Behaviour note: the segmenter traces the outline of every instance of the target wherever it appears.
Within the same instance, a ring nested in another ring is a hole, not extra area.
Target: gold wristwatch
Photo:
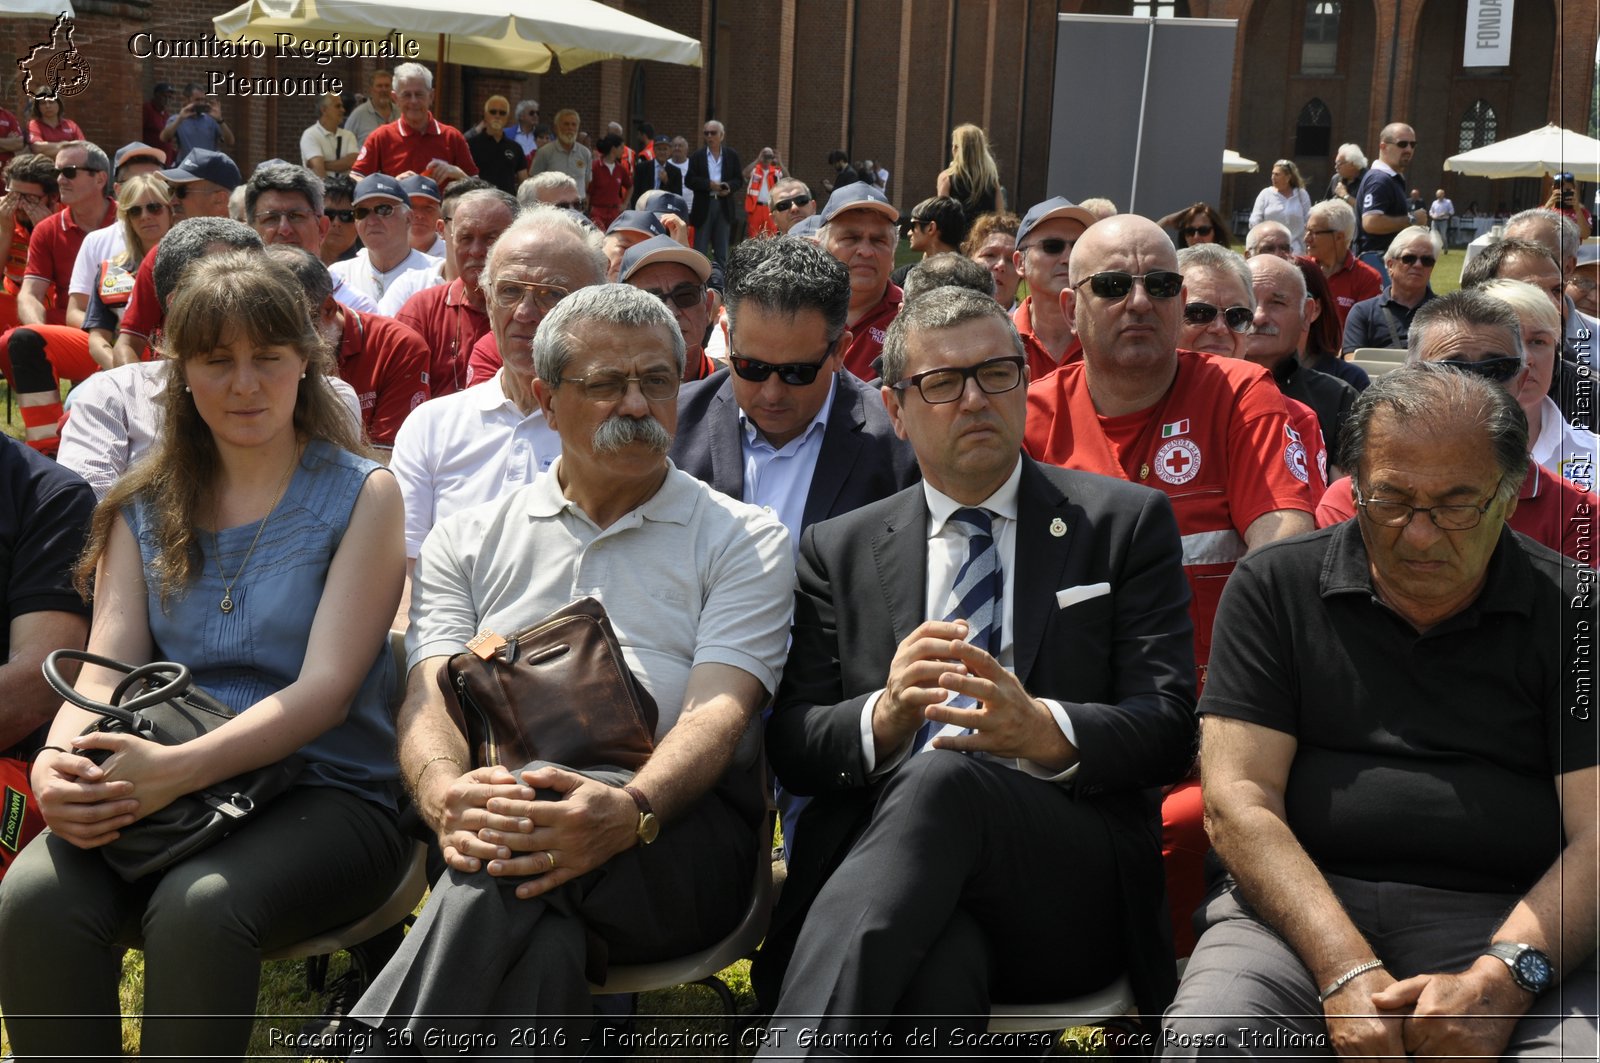
[[[642,845],[649,845],[655,841],[660,832],[660,822],[652,810],[649,800],[643,792],[630,784],[621,788],[631,797],[639,813],[636,829],[636,841]]]

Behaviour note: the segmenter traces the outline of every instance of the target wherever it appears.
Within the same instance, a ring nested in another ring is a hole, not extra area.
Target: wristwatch
[[[1521,988],[1535,995],[1542,994],[1553,982],[1553,967],[1547,955],[1540,950],[1528,944],[1508,942],[1493,943],[1484,954],[1500,959],[1507,964],[1517,985]]]
[[[621,788],[632,798],[638,810],[639,816],[636,828],[636,839],[639,844],[648,845],[654,842],[659,835],[660,823],[653,811],[646,795],[634,786],[628,785]]]

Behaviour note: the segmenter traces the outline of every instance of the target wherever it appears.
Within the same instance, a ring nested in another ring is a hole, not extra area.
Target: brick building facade
[[[1597,20],[1592,2],[1516,0],[1511,67],[1476,70],[1461,67],[1465,6],[1460,0],[1062,0],[608,0],[616,7],[703,41],[704,65],[698,69],[651,62],[605,61],[567,73],[536,75],[449,66],[439,80],[438,115],[465,128],[477,120],[487,95],[540,99],[546,120],[561,106],[574,106],[596,137],[608,120],[647,121],[698,146],[699,121],[712,115],[727,124],[729,142],[749,158],[763,145],[772,145],[797,174],[819,190],[828,151],[839,147],[891,171],[889,196],[905,209],[930,192],[947,159],[949,130],[966,121],[985,126],[1013,205],[1044,199],[1057,13],[1118,14],[1145,12],[1238,20],[1228,145],[1266,165],[1278,157],[1294,157],[1314,190],[1325,182],[1336,145],[1354,140],[1374,156],[1378,130],[1393,117],[1411,121],[1421,140],[1410,177],[1428,194],[1441,183],[1458,203],[1525,205],[1540,193],[1537,181],[1494,183],[1443,173],[1443,159],[1489,134],[1509,137],[1551,121],[1585,131],[1593,92]],[[137,59],[128,50],[134,33],[190,43],[211,34],[211,18],[232,6],[225,0],[77,0],[77,44],[92,66],[91,86],[66,106],[90,137],[109,149],[139,136],[141,103],[156,82],[206,81],[207,71],[301,79],[327,72],[358,92],[377,62],[341,59],[324,68],[304,59]],[[246,166],[266,157],[295,157],[300,132],[316,118],[314,98],[225,98],[223,108],[239,139],[234,153]],[[22,99],[14,60],[50,33],[46,20],[0,20],[0,82],[11,105]],[[1223,179],[1220,200],[1226,209],[1246,208],[1265,181],[1264,173]]]

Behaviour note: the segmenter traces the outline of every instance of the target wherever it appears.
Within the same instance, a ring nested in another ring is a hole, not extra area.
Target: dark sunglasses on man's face
[[[359,222],[373,214],[387,218],[394,214],[397,205],[385,203],[372,207],[355,207],[353,212],[355,220]]]
[[[1208,303],[1196,301],[1186,304],[1184,311],[1184,320],[1189,324],[1199,326],[1209,326],[1221,314],[1227,328],[1233,332],[1242,333],[1249,331],[1253,318],[1253,312],[1247,307],[1242,305],[1220,308]]]
[[[734,354],[730,354],[730,364],[734,373],[742,379],[757,383],[764,382],[775,372],[783,383],[790,386],[808,386],[816,380],[821,370],[833,353],[834,345],[830,345],[819,362],[811,364],[772,364]]]
[[[1186,226],[1181,229],[1181,235],[1186,238],[1191,238],[1195,236],[1210,236],[1215,232],[1214,227],[1210,225],[1197,225],[1195,226]]]
[[[1057,237],[1039,239],[1021,250],[1025,251],[1036,248],[1050,256],[1058,256],[1069,250],[1074,245],[1075,241]]]
[[[486,113],[490,116],[496,116],[503,117],[508,115],[509,111],[505,109],[489,109]]]
[[[1389,142],[1392,144],[1403,149],[1410,149],[1415,147],[1418,142],[1414,139],[1408,140],[1397,140]]]
[[[684,284],[667,291],[648,289],[641,289],[657,297],[664,303],[682,310],[688,310],[703,303],[705,296],[705,289],[702,285]]]
[[[58,178],[74,179],[78,176],[80,172],[101,172],[100,168],[86,165],[81,166],[73,165],[57,167],[55,171]]]
[[[1135,275],[1122,271],[1104,271],[1093,275],[1078,283],[1075,288],[1088,284],[1092,293],[1098,297],[1106,299],[1122,299],[1129,295],[1135,282],[1141,283],[1151,299],[1168,299],[1177,296],[1183,287],[1183,278],[1178,272],[1157,270],[1141,275]]]
[[[324,216],[332,222],[337,222],[347,224],[353,223],[355,219],[355,211],[352,209],[342,209],[328,208],[324,210]]]
[[[773,212],[778,213],[785,212],[793,208],[803,207],[812,202],[812,197],[808,195],[798,195],[796,196],[775,201],[772,206]]]
[[[1414,265],[1420,262],[1424,267],[1431,268],[1435,266],[1437,259],[1431,255],[1421,255],[1410,253],[1405,253],[1397,256],[1397,260],[1409,266]]]
[[[1524,361],[1518,357],[1497,355],[1474,361],[1455,358],[1441,360],[1434,364],[1445,365],[1502,384],[1508,383],[1524,368]]]

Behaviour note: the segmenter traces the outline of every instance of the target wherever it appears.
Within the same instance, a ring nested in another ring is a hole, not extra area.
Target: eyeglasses
[[[74,179],[82,172],[104,172],[100,167],[85,165],[69,165],[56,168],[55,172],[58,178]]]
[[[1440,360],[1434,364],[1445,365],[1497,383],[1508,383],[1524,368],[1525,362],[1518,357],[1496,355],[1478,360],[1468,360],[1456,358]]]
[[[191,190],[189,183],[185,182],[173,184],[172,189],[173,196],[180,201],[186,199]]]
[[[812,197],[808,195],[799,195],[775,201],[771,208],[774,213],[782,213],[794,208],[803,207],[812,202]]]
[[[1432,255],[1421,255],[1409,253],[1405,253],[1400,255],[1396,256],[1396,260],[1407,265],[1414,265],[1420,262],[1424,267],[1431,268],[1435,266],[1437,259]]]
[[[685,283],[666,291],[647,288],[641,288],[641,290],[660,299],[663,303],[681,310],[688,310],[703,303],[705,295],[704,285]]]
[[[637,383],[644,399],[649,402],[663,402],[675,398],[679,389],[680,381],[676,375],[663,372],[653,372],[635,376],[601,372],[584,377],[566,377],[557,382],[557,386],[569,383],[582,387],[587,399],[594,402],[615,402],[625,397],[629,383]]]
[[[1282,256],[1291,253],[1291,248],[1290,244],[1272,242],[1258,244],[1254,249],[1253,254],[1258,255],[1262,255],[1266,254]]]
[[[1469,530],[1477,526],[1494,501],[1503,481],[1503,477],[1495,486],[1482,504],[1455,504],[1417,507],[1397,501],[1362,498],[1360,490],[1355,489],[1356,505],[1365,511],[1369,520],[1382,527],[1402,528],[1408,525],[1417,513],[1427,513],[1436,527],[1442,530]]]
[[[1180,231],[1181,235],[1186,238],[1197,236],[1211,236],[1215,231],[1214,227],[1210,225],[1184,226]]]
[[[339,209],[329,208],[324,210],[324,216],[331,221],[349,224],[355,220],[355,211],[352,209]]]
[[[489,109],[486,113],[490,116],[500,116],[502,117],[510,115],[508,109]]]
[[[1324,229],[1306,229],[1304,235],[1307,237],[1317,237],[1336,234],[1340,230]]]
[[[1076,241],[1057,237],[1051,237],[1038,240],[1020,249],[1025,252],[1036,247],[1049,256],[1058,256],[1071,249]]]
[[[353,211],[354,219],[359,222],[374,214],[386,218],[394,214],[398,206],[390,203],[384,203],[373,207],[356,206]]]
[[[799,363],[773,364],[731,353],[729,359],[733,372],[742,379],[757,383],[763,383],[775,372],[784,384],[797,387],[811,385],[817,378],[822,368],[833,355],[838,339],[830,343],[820,360],[815,363]]]
[[[1408,149],[1413,148],[1417,145],[1418,141],[1414,139],[1408,140],[1396,140],[1387,142],[1398,147]]]
[[[49,197],[43,194],[22,193],[18,192],[17,195],[21,202],[27,205],[34,206],[45,206],[49,201]]]
[[[1088,284],[1093,294],[1101,298],[1117,300],[1128,297],[1136,281],[1143,285],[1148,296],[1153,299],[1166,299],[1176,297],[1183,288],[1183,275],[1173,271],[1157,270],[1139,276],[1120,271],[1105,271],[1091,275],[1072,286],[1076,289]]]
[[[1221,314],[1227,329],[1237,333],[1244,333],[1250,330],[1253,318],[1253,313],[1250,308],[1242,305],[1220,308],[1211,304],[1199,301],[1187,303],[1184,309],[1184,320],[1189,324],[1199,326],[1209,326]]]
[[[517,307],[526,299],[531,297],[535,307],[540,313],[547,313],[571,292],[567,289],[556,285],[506,280],[496,281],[490,290],[490,295],[496,306],[503,310]]]
[[[987,394],[1001,394],[1014,389],[1022,382],[1025,359],[1020,356],[1007,356],[987,360],[965,368],[941,368],[914,375],[894,385],[894,390],[903,391],[914,386],[925,403],[932,405],[949,403],[959,400],[965,393],[967,379],[975,380],[980,390]]]
[[[271,211],[259,213],[255,217],[255,224],[259,227],[277,229],[286,219],[291,227],[298,226],[310,220],[313,216],[311,212],[303,210],[293,211]]]
[[[137,221],[147,212],[153,217],[165,214],[169,209],[167,204],[159,202],[132,205],[124,209],[124,213],[128,218]]]
[[[703,132],[703,136],[709,137],[717,135],[717,131],[708,129]]]

